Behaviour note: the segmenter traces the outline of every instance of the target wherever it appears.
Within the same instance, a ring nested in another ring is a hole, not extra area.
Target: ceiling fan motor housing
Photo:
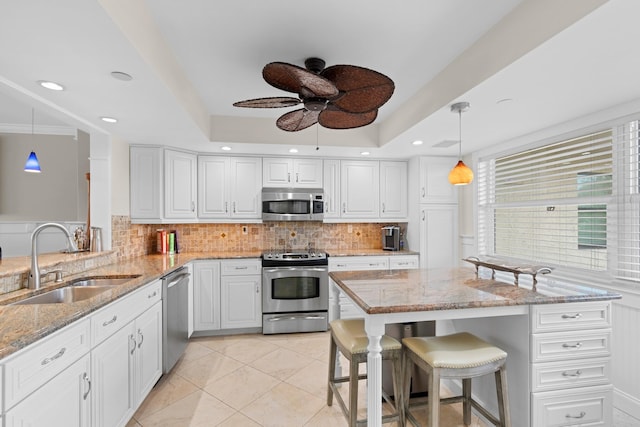
[[[306,69],[314,73],[319,74],[324,70],[326,64],[325,61],[319,58],[311,57],[313,58],[307,58],[305,61],[305,65]]]

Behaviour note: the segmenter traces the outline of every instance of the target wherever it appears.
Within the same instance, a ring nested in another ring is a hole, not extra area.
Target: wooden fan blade
[[[320,114],[318,118],[318,123],[324,127],[334,129],[347,129],[365,126],[373,122],[377,116],[377,110],[375,110],[363,113],[352,113],[331,109],[325,109]]]
[[[327,68],[321,72],[321,75],[333,82],[343,95],[338,99],[331,101],[333,103],[343,111],[354,113],[364,113],[377,109],[390,99],[395,89],[394,82],[388,77],[376,71],[361,67],[349,65],[336,65]]]
[[[299,131],[309,127],[318,122],[318,118],[319,112],[307,110],[308,109],[302,109],[296,110],[285,114],[278,118],[276,125],[281,129],[290,132]]]
[[[302,101],[300,99],[291,97],[269,97],[265,98],[252,99],[243,101],[236,102],[232,105],[238,107],[257,108],[270,108],[289,107],[294,106],[300,103]]]
[[[335,85],[329,80],[305,69],[294,65],[280,62],[274,62],[266,65],[263,70],[263,76],[266,82],[279,89],[294,93],[303,94],[306,98],[311,92],[315,97],[330,98],[338,95],[339,92]]]

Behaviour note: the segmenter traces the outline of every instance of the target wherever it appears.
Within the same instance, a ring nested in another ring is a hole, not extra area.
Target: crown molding
[[[0,133],[28,134],[57,135],[77,136],[77,128],[66,126],[38,125],[32,126],[28,124],[16,124],[0,123]]]

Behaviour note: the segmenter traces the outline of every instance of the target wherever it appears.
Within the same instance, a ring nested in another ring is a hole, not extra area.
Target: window
[[[625,279],[640,280],[640,175],[639,130],[638,121],[614,124],[608,128],[582,136],[510,153],[481,158],[478,163],[478,253],[514,259],[609,273]]]

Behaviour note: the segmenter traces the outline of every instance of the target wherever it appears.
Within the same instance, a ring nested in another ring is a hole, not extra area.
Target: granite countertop
[[[476,278],[474,268],[463,267],[448,269],[434,269],[330,272],[330,276],[343,291],[368,314],[427,311],[488,307],[577,302],[618,299],[620,295],[585,285],[546,285],[538,283],[536,292],[521,284],[518,288],[512,284],[489,279]]]
[[[408,250],[393,251],[380,249],[337,249],[333,250],[326,250],[327,254],[331,257],[358,256],[396,256],[419,255],[419,252],[416,252]]]
[[[208,252],[184,253],[173,255],[151,255],[130,259],[65,277],[63,283],[47,284],[38,291],[23,289],[0,296],[0,359],[9,355],[102,307],[131,292],[165,275],[191,261],[213,259],[258,258],[262,255],[260,251],[244,252]],[[81,277],[115,276],[136,275],[140,276],[89,299],[71,303],[20,305],[5,305],[30,296],[64,286],[70,282]],[[23,267],[17,262],[9,266],[14,271]]]

